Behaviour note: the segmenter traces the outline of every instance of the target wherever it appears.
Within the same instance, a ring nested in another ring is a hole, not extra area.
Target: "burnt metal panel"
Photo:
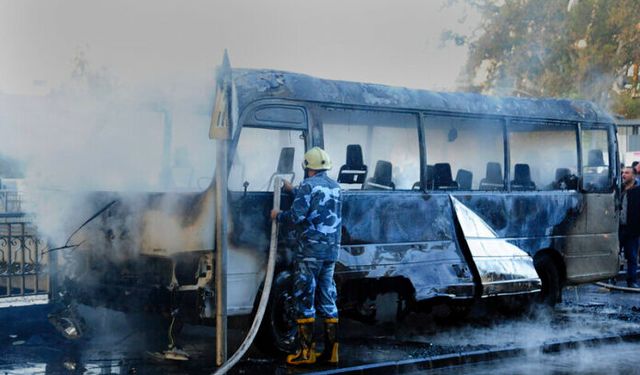
[[[466,114],[546,119],[555,119],[561,121],[577,121],[613,123],[613,119],[605,112],[590,102],[564,99],[528,99],[508,97],[500,98],[471,93],[449,93],[410,89],[382,85],[321,79],[302,74],[273,70],[233,69],[233,78],[241,109],[253,102],[262,99],[274,98],[323,103],[338,103],[355,106],[370,106],[403,109],[445,112],[454,112],[459,115]]]
[[[410,281],[415,291],[415,299],[419,301],[437,297],[462,298],[473,298],[475,291],[472,274],[458,245],[451,213],[451,203],[446,195],[431,195],[420,192],[400,191],[392,192],[360,191],[343,193],[343,236],[336,274],[336,278],[389,278],[402,277]]]
[[[451,195],[452,204],[455,210],[456,218],[461,228],[466,246],[470,253],[469,259],[473,262],[479,274],[480,281],[482,285],[482,296],[503,295],[536,292],[540,291],[541,283],[534,266],[532,257],[523,250],[503,239],[499,238],[489,225],[470,209]]]
[[[447,195],[430,196],[420,192],[395,192],[391,194],[383,192],[367,191],[350,192],[344,191],[343,196],[343,238],[336,271],[337,284],[352,279],[406,278],[414,287],[416,301],[437,297],[462,298],[474,298],[473,277],[456,241],[451,214],[451,206]],[[272,197],[271,193],[249,192],[245,193],[232,193],[230,197],[230,211],[232,222],[230,229],[230,243],[234,247],[250,248],[260,253],[264,252],[268,246],[268,217]],[[282,227],[279,232],[281,246],[292,248],[296,245],[292,238],[293,228]],[[290,195],[284,194],[282,208],[287,208],[291,203]]]
[[[421,192],[397,191],[390,193],[382,191],[364,191],[352,192],[344,191],[343,196],[343,205],[342,214],[344,227],[342,245],[377,243],[394,243],[454,240],[453,225],[450,216],[440,214],[448,209],[449,203],[445,200]]]
[[[598,280],[615,274],[617,265],[617,223],[615,219],[614,194],[582,194],[576,191],[546,191],[544,192],[521,192],[493,194],[482,193],[474,194],[453,194],[457,199],[481,218],[496,234],[498,238],[502,238],[533,256],[540,250],[551,249],[558,252],[563,259],[568,283]]]
[[[250,192],[246,193],[236,192],[230,192],[229,197],[229,212],[231,223],[229,230],[229,236],[230,244],[235,247],[247,247],[264,251],[268,250],[270,239],[270,233],[271,223],[268,218],[273,204],[273,193],[267,192]],[[286,209],[290,207],[293,199],[291,194],[281,194],[281,208]],[[286,233],[292,229],[284,226],[279,231],[279,235],[281,239],[286,237]]]
[[[342,246],[339,256],[336,278],[340,279],[363,278],[393,278],[400,277],[408,279],[413,286],[415,293],[414,298],[418,301],[438,297],[446,297],[456,299],[473,298],[475,287],[472,274],[455,241],[430,241],[425,243],[364,245]]]
[[[499,238],[514,240],[525,238],[531,240],[526,244],[517,244],[531,255],[540,249],[554,247],[554,236],[560,236],[575,233],[585,233],[584,223],[579,220],[584,210],[584,196],[578,192],[553,191],[549,192],[511,193],[454,195],[459,201],[470,209],[489,225]]]
[[[307,130],[307,115],[305,109],[302,107],[278,104],[272,104],[260,106],[252,110],[248,116],[244,118],[244,126],[278,127],[284,127],[294,129]]]

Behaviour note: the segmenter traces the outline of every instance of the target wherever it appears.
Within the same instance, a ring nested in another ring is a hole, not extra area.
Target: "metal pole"
[[[276,220],[272,221],[270,244],[264,283],[262,294],[250,329],[247,335],[241,345],[228,361],[218,368],[214,375],[222,375],[227,373],[242,357],[250,347],[260,327],[270,296],[275,268],[275,263],[278,240],[277,242],[278,225]],[[280,208],[280,201],[281,195],[280,191],[281,181],[280,177],[275,177],[274,182],[274,186],[273,209]]]
[[[226,235],[227,231],[227,161],[227,139],[219,139],[217,143],[216,190],[216,260],[215,266],[216,294],[216,365],[220,366],[227,360],[227,252],[228,252]]]
[[[163,189],[170,189],[174,182],[172,174],[171,165],[172,130],[172,111],[165,109],[162,111],[163,117],[163,144],[162,165],[160,182]]]
[[[216,139],[216,190],[215,245],[215,276],[216,298],[216,363],[218,367],[223,365],[227,358],[227,258],[228,254],[227,231],[227,212],[228,144],[230,136],[232,122],[231,118],[231,69],[226,49],[222,65],[218,73],[216,99],[211,121],[210,138]]]

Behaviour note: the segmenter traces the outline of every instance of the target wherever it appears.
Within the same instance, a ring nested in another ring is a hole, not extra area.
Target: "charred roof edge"
[[[322,79],[303,74],[275,70],[255,69],[233,69],[233,78],[241,108],[259,99],[275,98],[358,106],[459,113],[463,114],[547,119],[565,121],[580,121],[614,123],[613,118],[595,104],[587,101],[556,98],[543,98],[539,99],[489,96],[474,93],[440,92],[367,83]]]

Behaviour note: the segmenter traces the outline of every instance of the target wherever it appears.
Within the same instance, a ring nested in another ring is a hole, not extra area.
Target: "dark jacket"
[[[636,236],[640,236],[640,185],[636,185],[625,192],[623,192],[627,198],[627,220],[626,229],[629,234]]]

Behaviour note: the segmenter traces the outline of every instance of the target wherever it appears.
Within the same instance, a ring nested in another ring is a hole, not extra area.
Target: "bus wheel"
[[[557,267],[551,256],[546,254],[542,254],[534,260],[535,268],[542,282],[542,290],[538,298],[538,301],[549,306],[553,306],[560,300],[561,286],[559,272]]]
[[[283,271],[276,276],[273,282],[270,297],[256,340],[256,344],[259,349],[265,353],[276,356],[287,353],[292,353],[296,350],[297,328],[295,321],[294,303],[292,291],[293,289],[293,277],[291,273]]]

